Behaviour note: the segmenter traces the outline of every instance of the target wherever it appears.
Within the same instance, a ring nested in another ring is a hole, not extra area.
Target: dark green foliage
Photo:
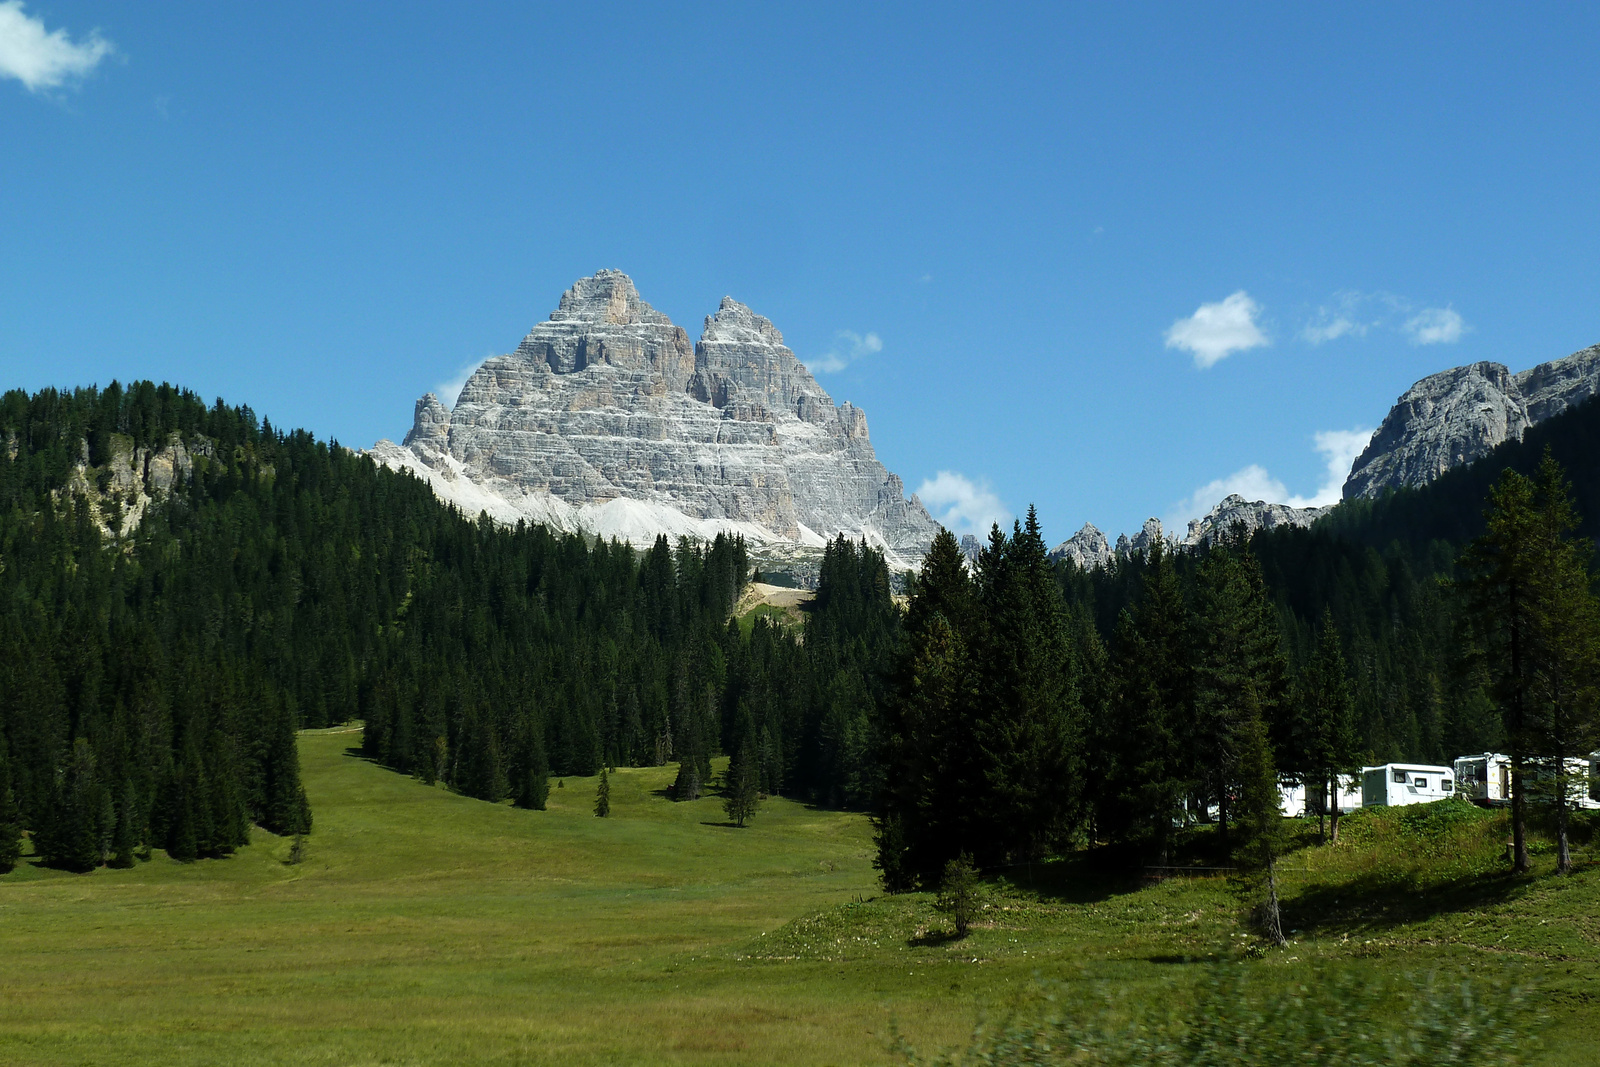
[[[728,816],[741,829],[757,810],[759,798],[759,770],[756,764],[756,756],[753,744],[748,739],[729,763],[724,790],[724,809]]]
[[[950,916],[957,939],[966,937],[980,907],[978,873],[969,855],[963,853],[945,864],[935,908]]]
[[[3,734],[0,734],[0,873],[8,873],[15,868],[21,853],[22,822],[12,786],[11,765]]]
[[[594,812],[597,817],[606,818],[610,813],[610,791],[608,770],[602,767],[598,785]]]
[[[1323,788],[1323,818],[1332,817],[1332,840],[1337,843],[1339,822],[1338,783],[1341,776],[1358,773],[1364,761],[1350,691],[1348,669],[1331,612],[1325,612],[1323,622],[1317,633],[1315,649],[1300,678],[1297,686],[1293,745],[1286,750],[1286,769],[1297,773],[1308,786],[1315,784]]]

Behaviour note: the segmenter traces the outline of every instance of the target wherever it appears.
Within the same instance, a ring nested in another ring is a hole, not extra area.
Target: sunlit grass
[[[290,842],[256,830],[254,843],[229,860],[180,865],[160,855],[130,870],[74,875],[25,865],[0,883],[0,1063],[886,1063],[890,1018],[921,1048],[956,1045],[982,1005],[1003,1005],[1031,989],[1035,974],[1183,1011],[1217,966],[1243,968],[1264,983],[1301,981],[1314,968],[1380,968],[1386,975],[1439,967],[1525,972],[1551,996],[1550,1063],[1600,1061],[1590,1000],[1600,994],[1600,898],[1594,869],[1556,880],[1544,855],[1536,878],[1516,880],[1503,872],[1501,816],[1412,831],[1377,817],[1349,822],[1340,848],[1316,847],[1311,826],[1283,867],[1293,945],[1262,954],[1225,878],[1176,878],[1140,889],[1138,875],[1098,855],[1008,873],[1019,885],[990,883],[988,905],[966,940],[953,940],[927,895],[881,896],[871,866],[870,829],[863,817],[771,799],[745,830],[728,827],[717,796],[677,805],[663,797],[675,768],[621,769],[611,778],[612,817],[593,818],[594,779],[565,779],[543,813],[472,801],[379,768],[349,753],[356,732],[302,734],[302,761],[317,820],[303,864],[286,865]]]

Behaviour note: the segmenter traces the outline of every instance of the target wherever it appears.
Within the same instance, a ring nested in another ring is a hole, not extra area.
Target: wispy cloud
[[[1470,328],[1460,314],[1450,307],[1440,308],[1435,307],[1423,309],[1407,320],[1402,329],[1414,345],[1447,344],[1457,342]]]
[[[492,354],[491,355],[462,365],[454,376],[436,386],[434,390],[435,394],[445,405],[453,410],[459,401],[459,396],[467,381],[471,376]]]
[[[843,369],[862,357],[880,352],[883,347],[880,337],[874,331],[862,335],[846,329],[836,333],[833,346],[825,353],[806,362],[808,367],[813,373],[833,373]]]
[[[1209,368],[1232,353],[1266,345],[1270,342],[1256,323],[1262,308],[1243,290],[1239,290],[1219,302],[1202,304],[1193,315],[1175,321],[1165,334],[1165,347],[1182,349],[1192,353],[1197,367]]]
[[[1344,337],[1364,337],[1371,330],[1402,333],[1414,345],[1454,343],[1472,329],[1452,307],[1430,307],[1420,308],[1404,297],[1384,292],[1367,293],[1347,290],[1335,294],[1327,304],[1318,307],[1298,332],[1298,338],[1314,347]]]
[[[915,493],[937,521],[957,535],[970,533],[983,538],[996,523],[1007,529],[1014,517],[1005,507],[986,479],[973,480],[958,472],[940,470],[933,479],[925,479]]]
[[[114,45],[94,29],[80,42],[74,42],[65,30],[47,31],[42,20],[26,14],[21,0],[0,0],[0,76],[16,78],[31,92],[38,93],[59,88],[71,81],[86,76],[104,59],[115,51]]]
[[[1313,435],[1314,448],[1325,458],[1325,475],[1319,487],[1309,496],[1291,495],[1286,485],[1258,464],[1251,464],[1223,478],[1216,479],[1199,487],[1188,497],[1173,506],[1165,520],[1171,530],[1182,531],[1190,520],[1202,516],[1228,495],[1236,494],[1249,501],[1280,503],[1297,508],[1320,507],[1339,502],[1342,497],[1342,489],[1354,462],[1370,441],[1373,431],[1367,427],[1348,430],[1319,431]]]

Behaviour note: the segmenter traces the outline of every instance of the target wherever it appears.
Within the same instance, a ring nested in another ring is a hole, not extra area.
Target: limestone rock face
[[[1164,533],[1160,519],[1152,517],[1146,520],[1141,530],[1130,538],[1127,534],[1119,535],[1115,549],[1115,554],[1124,558],[1134,552],[1148,552],[1153,545],[1159,542],[1165,544],[1169,542]]]
[[[640,298],[630,278],[614,270],[576,281],[547,321],[536,324],[513,353],[487,360],[468,380],[453,411],[429,394],[417,402],[413,427],[400,446],[380,441],[370,452],[379,462],[412,470],[429,481],[442,499],[507,522],[523,519],[648,545],[657,535],[709,537],[718,532],[740,533],[756,544],[781,543],[816,547],[840,532],[902,556],[921,556],[938,528],[924,508],[875,457],[863,412],[847,403],[837,406],[794,355],[771,322],[729,297],[707,321],[699,344]]]
[[[1182,547],[1191,548],[1207,545],[1224,536],[1238,523],[1242,523],[1247,537],[1259,529],[1272,529],[1280,526],[1307,527],[1329,511],[1332,506],[1316,508],[1295,508],[1288,505],[1246,500],[1238,494],[1231,494],[1218,504],[1204,517],[1189,522],[1187,534],[1181,541]]]
[[[1111,546],[1104,533],[1091,523],[1086,523],[1080,530],[1049,553],[1049,558],[1053,561],[1069,560],[1082,570],[1090,570],[1109,563],[1113,555]]]
[[[1387,489],[1426,484],[1452,467],[1478,459],[1506,440],[1520,440],[1528,427],[1585,401],[1600,391],[1600,346],[1595,346],[1515,375],[1500,363],[1482,362],[1437,373],[1417,382],[1397,401],[1364,452],[1356,459],[1343,490],[1343,498],[1376,497]]]

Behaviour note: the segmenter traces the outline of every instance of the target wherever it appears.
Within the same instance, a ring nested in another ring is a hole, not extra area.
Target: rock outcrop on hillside
[[[659,534],[708,538],[719,532],[740,533],[753,543],[818,547],[841,532],[902,556],[921,556],[938,528],[916,497],[906,499],[903,483],[875,458],[863,412],[848,403],[837,406],[794,355],[771,322],[729,297],[706,321],[699,344],[641,298],[629,276],[609,269],[574,283],[550,317],[533,328],[513,353],[489,359],[469,377],[452,411],[430,393],[417,402],[413,427],[400,446],[383,440],[370,451],[377,461],[424,476],[442,499],[506,522],[523,519],[648,545]]]
[[[1502,363],[1482,362],[1437,373],[1415,383],[1395,404],[1365,450],[1354,463],[1343,490],[1343,498],[1376,497],[1387,489],[1426,484],[1452,467],[1476,460],[1507,440],[1520,440],[1528,427],[1587,400],[1600,390],[1600,349],[1598,345],[1514,375]]]
[[[1049,558],[1055,562],[1069,560],[1081,569],[1090,570],[1109,563],[1113,555],[1111,546],[1104,533],[1091,523],[1086,524],[1069,539],[1059,545],[1049,553]]]
[[[1117,556],[1126,557],[1134,552],[1148,552],[1151,547],[1157,543],[1170,544],[1171,540],[1164,533],[1162,524],[1158,518],[1147,518],[1139,532],[1130,537],[1125,534],[1119,535],[1114,551]]]
[[[1238,494],[1231,494],[1216,505],[1204,516],[1189,522],[1186,536],[1181,541],[1182,546],[1191,548],[1207,545],[1229,533],[1238,524],[1242,524],[1246,537],[1259,529],[1271,529],[1282,526],[1308,527],[1333,507],[1297,508],[1282,504],[1246,500]]]

